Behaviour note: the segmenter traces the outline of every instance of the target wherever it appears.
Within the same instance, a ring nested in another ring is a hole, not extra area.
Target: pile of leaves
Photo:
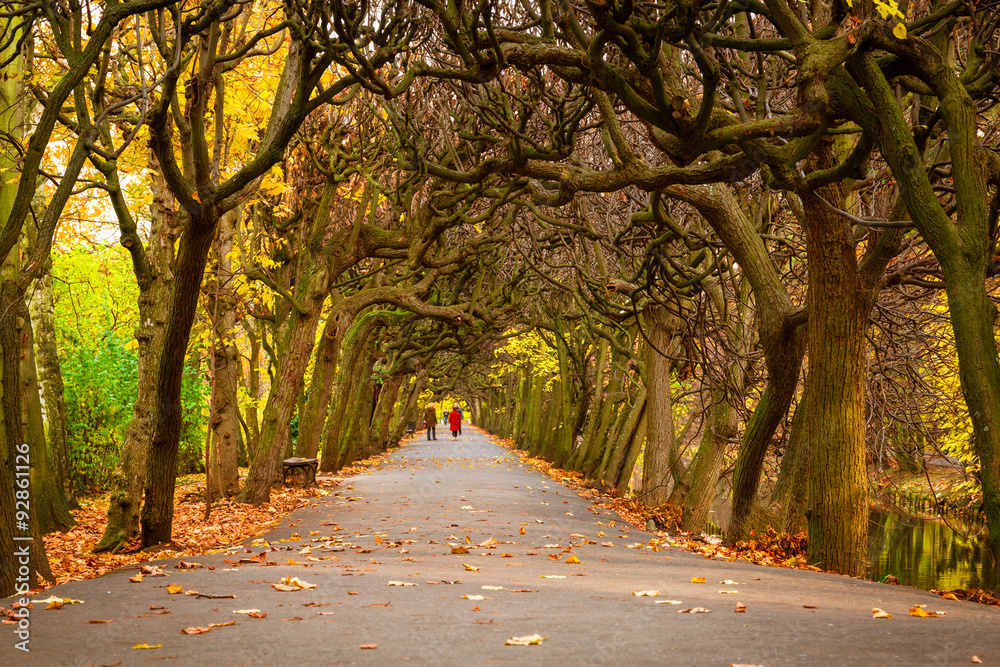
[[[948,591],[940,591],[932,588],[930,592],[940,595],[946,599],[950,599],[965,600],[996,607],[1000,607],[1000,598],[990,591],[976,588],[971,588],[967,589],[956,589]]]
[[[57,583],[94,578],[121,567],[155,559],[202,554],[265,532],[274,527],[290,512],[309,503],[309,499],[330,493],[321,487],[304,489],[296,487],[272,489],[270,502],[255,507],[227,500],[214,501],[209,522],[203,522],[204,502],[183,502],[193,493],[189,487],[179,487],[175,493],[175,509],[173,527],[174,542],[155,552],[140,551],[138,539],[130,540],[118,554],[95,554],[91,551],[103,534],[107,520],[108,494],[81,500],[79,509],[72,511],[77,524],[66,533],[53,533],[45,536],[46,552]],[[331,482],[320,483],[329,486]]]
[[[310,503],[309,499],[329,495],[328,489],[337,486],[343,478],[355,475],[368,468],[382,464],[388,456],[388,451],[354,463],[338,472],[336,477],[317,477],[318,487],[272,487],[270,501],[257,507],[228,500],[214,500],[209,522],[204,522],[204,474],[181,477],[175,493],[173,532],[173,542],[153,552],[140,550],[138,538],[131,540],[116,554],[93,554],[92,550],[103,534],[106,523],[109,494],[88,497],[80,501],[80,507],[72,512],[78,524],[66,533],[55,533],[45,536],[46,551],[56,583],[45,585],[42,589],[58,583],[94,578],[121,567],[156,559],[210,553],[247,538],[259,536],[278,525],[287,514]]]
[[[657,506],[647,506],[637,498],[622,498],[617,496],[614,489],[607,490],[584,479],[580,473],[562,470],[548,462],[517,448],[511,440],[490,436],[491,440],[503,447],[522,462],[532,466],[555,481],[559,482],[577,491],[580,496],[592,501],[597,506],[616,513],[626,522],[644,530],[651,518],[658,526],[677,531],[680,521],[681,510],[668,504]],[[769,527],[762,536],[754,534],[752,539],[729,546],[723,544],[716,538],[707,538],[678,531],[672,535],[673,545],[701,555],[707,558],[719,557],[731,560],[741,560],[763,565],[819,571],[817,567],[808,564],[806,559],[807,537],[804,533],[793,535],[778,532]]]

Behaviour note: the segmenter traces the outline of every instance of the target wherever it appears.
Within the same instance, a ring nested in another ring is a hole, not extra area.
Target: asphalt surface
[[[649,542],[656,536],[634,528],[522,463],[469,427],[459,440],[416,441],[398,450],[384,465],[347,480],[325,498],[295,512],[264,540],[226,553],[186,559],[204,566],[193,570],[174,569],[178,559],[156,561],[168,575],[130,582],[137,569],[126,568],[94,580],[63,584],[42,595],[83,600],[51,611],[36,602],[30,617],[30,654],[17,650],[13,626],[0,626],[0,665],[190,665],[465,664],[812,665],[910,665],[969,664],[975,655],[985,664],[1000,664],[1000,610],[941,598],[926,592],[827,574],[726,562]],[[284,592],[271,587],[287,576],[316,587]],[[919,603],[948,615],[935,618],[910,617],[908,610]],[[546,637],[540,645],[506,646],[507,639],[537,634]],[[235,595],[233,599],[167,593],[168,583],[212,596]],[[875,606],[893,615],[891,619],[872,618]],[[233,612],[257,608],[263,619]],[[181,630],[202,627],[208,633],[185,635]],[[636,591],[660,591],[657,597],[632,595]],[[701,606],[712,613],[677,613]],[[468,548],[469,554],[452,554],[453,546]],[[133,649],[138,644],[161,645],[154,649]]]

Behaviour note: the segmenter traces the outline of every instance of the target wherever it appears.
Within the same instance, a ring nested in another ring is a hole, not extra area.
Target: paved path
[[[297,512],[267,538],[277,550],[265,554],[275,565],[225,563],[265,552],[264,548],[196,558],[205,568],[186,572],[173,569],[176,559],[159,562],[170,575],[129,583],[135,569],[119,570],[99,579],[57,586],[51,594],[85,601],[56,610],[32,609],[30,655],[15,651],[13,629],[1,626],[0,665],[165,665],[472,664],[502,662],[517,664],[819,665],[966,664],[977,654],[985,664],[1000,664],[1000,610],[963,602],[946,601],[925,592],[825,574],[711,560],[685,551],[625,548],[652,539],[521,463],[471,429],[460,440],[417,441],[397,451],[386,464],[349,480],[333,495]],[[281,593],[269,585],[288,575],[316,585],[315,589]],[[167,594],[168,582],[209,594],[235,594],[235,600]],[[913,618],[906,611],[917,603],[948,612],[946,618]],[[509,637],[536,634],[548,637],[541,646],[504,646]],[[181,629],[236,620],[236,625],[212,628],[207,634],[183,635]],[[449,543],[464,545],[470,537],[470,554],[452,555]],[[267,613],[257,620],[232,611],[254,608]],[[873,606],[893,613],[892,620],[872,619]],[[680,614],[679,608],[710,608],[712,613]],[[659,590],[659,597],[634,597],[638,590]],[[131,649],[142,642],[163,647],[153,650]],[[471,548],[492,538],[501,544]],[[679,599],[681,606],[655,603]],[[417,586],[388,586],[393,580]],[[282,543],[296,532],[304,538]],[[746,613],[733,613],[738,600]],[[308,544],[312,554],[298,553]]]

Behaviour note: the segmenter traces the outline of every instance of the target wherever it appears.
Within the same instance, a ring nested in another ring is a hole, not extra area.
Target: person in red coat
[[[449,415],[449,425],[453,435],[453,439],[457,439],[461,426],[462,418],[462,414],[457,403],[455,403],[451,412]]]

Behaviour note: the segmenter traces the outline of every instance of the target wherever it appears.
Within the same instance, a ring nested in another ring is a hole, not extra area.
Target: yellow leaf
[[[892,618],[892,614],[884,611],[879,608],[872,608],[873,618],[881,618],[890,619]]]
[[[467,544],[471,544],[472,542],[471,538],[469,536],[465,536],[465,543]]]
[[[170,594],[175,594],[182,593],[183,589],[182,585],[178,584],[171,584],[166,587],[166,591]]]
[[[575,556],[570,556],[566,559],[565,563],[568,564],[579,564],[582,562]]]
[[[135,645],[131,648],[136,649],[158,649],[163,646],[160,644],[154,645],[150,645],[144,642],[145,643]]]
[[[464,563],[462,563],[466,571],[478,571],[479,567],[471,565]]]
[[[659,595],[659,590],[643,590],[641,591],[633,591],[633,596],[643,597],[644,596],[655,597]]]
[[[133,339],[129,341],[124,345],[124,349],[128,351],[132,350],[137,349],[138,345],[138,340],[133,338]]]
[[[526,533],[526,531],[524,527],[521,527],[519,531],[520,536],[521,535],[525,535]]]
[[[901,40],[906,38],[907,34],[907,31],[904,23],[900,22],[895,25],[893,29],[893,34],[896,38]]]
[[[140,571],[140,573],[133,577],[129,577],[129,581],[136,583],[140,583],[143,579],[143,575]]]
[[[417,586],[418,584],[412,582],[396,581],[389,581],[386,586]]]
[[[928,611],[925,609],[926,605],[917,605],[909,609],[910,616],[917,617],[927,618],[934,617],[938,617],[940,613],[933,611]]]
[[[692,577],[691,579],[691,583],[705,583],[706,579],[703,575],[699,577]]]
[[[505,643],[505,645],[518,646],[539,645],[548,637],[539,635],[537,633],[529,636],[514,637],[509,638]]]

